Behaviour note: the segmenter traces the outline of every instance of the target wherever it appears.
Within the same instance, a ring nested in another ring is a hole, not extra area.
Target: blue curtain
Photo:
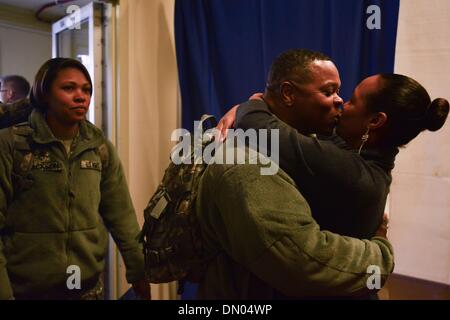
[[[340,71],[342,86],[341,91],[344,101],[350,97],[354,87],[364,78],[375,73],[393,72],[399,5],[399,0],[236,0],[175,0],[175,32],[178,68],[182,101],[182,124],[185,129],[192,129],[193,121],[199,119],[202,114],[207,113],[220,117],[232,106],[246,100],[252,93],[264,91],[267,74],[271,63],[276,56],[289,48],[306,48],[323,52],[332,58]],[[370,5],[376,5],[380,8],[381,18],[381,29],[370,30],[365,22],[373,14],[365,12]],[[183,297],[191,298],[195,290],[188,291]]]
[[[210,113],[220,117],[229,108],[235,104],[247,100],[250,94],[263,91],[270,64],[277,55],[290,48],[305,48],[321,51],[329,55],[335,62],[340,72],[342,83],[342,95],[344,99],[349,98],[353,89],[362,79],[371,74],[383,72],[393,72],[399,0],[257,0],[175,0],[175,37],[182,103],[182,126],[187,129],[192,128],[193,120],[198,120],[203,113]],[[365,24],[370,15],[365,12],[370,5],[378,5],[381,10],[381,29],[369,30]]]

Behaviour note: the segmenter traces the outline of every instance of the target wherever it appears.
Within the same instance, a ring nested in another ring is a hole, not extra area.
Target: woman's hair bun
[[[431,103],[428,108],[424,117],[424,128],[430,131],[436,131],[440,129],[444,124],[447,118],[449,111],[449,103],[446,99],[442,98],[435,98]]]

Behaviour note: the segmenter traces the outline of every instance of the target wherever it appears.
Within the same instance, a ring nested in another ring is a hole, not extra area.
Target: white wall
[[[23,76],[32,84],[35,75],[41,65],[47,60],[51,58],[51,32],[38,31],[6,24],[0,21],[0,76],[11,74],[18,74]]]
[[[450,284],[450,120],[439,132],[424,132],[398,155],[393,175],[390,203],[391,226],[389,235],[394,245],[396,264],[394,272],[414,277]],[[407,75],[419,81],[428,91],[432,99],[440,97],[450,100],[450,0],[401,0],[397,42],[395,72]]]
[[[174,37],[174,0],[121,0],[120,4],[118,49],[120,81],[119,88],[120,101],[118,119],[119,126],[117,143],[121,159],[126,171],[131,194],[140,225],[143,221],[143,211],[150,197],[155,191],[169,162],[170,151],[173,145],[170,140],[171,132],[179,126],[178,81]],[[154,299],[171,299],[176,298],[174,284],[168,285],[152,285],[152,295]]]

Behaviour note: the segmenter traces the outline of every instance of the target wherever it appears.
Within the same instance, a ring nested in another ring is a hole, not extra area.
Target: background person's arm
[[[11,199],[13,194],[13,189],[10,176],[12,169],[12,155],[11,146],[8,140],[12,141],[12,138],[8,139],[8,132],[2,129],[0,132],[0,300],[9,299],[13,299],[13,293],[7,270],[7,261],[4,253],[5,245],[2,239],[2,234],[5,230],[6,218],[6,212],[8,204],[8,199]]]
[[[7,262],[6,258],[3,252],[4,246],[2,239],[0,237],[0,300],[11,299],[13,298],[13,293],[8,274],[7,267],[6,269]],[[3,230],[5,226],[5,215],[0,210],[0,235]],[[0,201],[4,202],[2,198]]]
[[[138,235],[140,231],[135,212],[131,199],[122,166],[118,157],[117,153],[111,143],[108,140],[107,144],[109,152],[109,163],[102,175],[101,191],[102,195],[99,211],[103,218],[106,225],[118,247],[126,265],[126,277],[128,282],[132,284],[135,291],[141,298],[150,299],[150,285],[144,278],[144,259],[142,246],[138,241]]]

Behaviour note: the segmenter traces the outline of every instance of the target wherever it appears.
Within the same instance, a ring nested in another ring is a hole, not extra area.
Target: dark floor
[[[450,285],[443,284],[424,280],[405,276],[396,274],[392,274],[389,278],[384,287],[379,293],[380,300],[450,300]]]

